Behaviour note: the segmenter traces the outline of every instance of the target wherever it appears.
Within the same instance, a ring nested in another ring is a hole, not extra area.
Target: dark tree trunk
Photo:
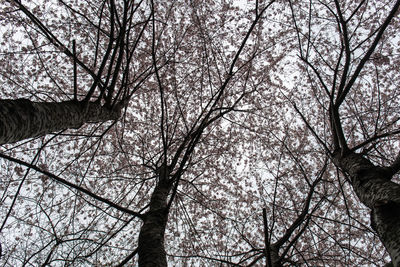
[[[281,267],[282,265],[279,259],[280,259],[279,254],[279,248],[278,248],[273,245],[272,245],[270,249],[270,264],[267,258],[267,262],[266,267]]]
[[[54,102],[35,102],[25,99],[19,99],[15,100],[0,100],[0,144],[13,143],[27,138],[31,138],[41,136],[50,133],[72,128],[79,128],[85,123],[91,123],[102,122],[110,120],[117,120],[120,116],[120,108],[116,108],[111,110],[99,104],[91,102],[86,104],[76,101]]]
[[[335,155],[335,164],[338,166],[350,176],[353,188],[362,203],[371,208],[371,226],[377,233],[390,255],[394,266],[400,266],[400,185],[391,181],[393,173],[390,168],[374,166],[370,161],[358,154],[352,153],[345,156]]]
[[[138,252],[139,256],[139,267],[156,267],[167,266],[166,252],[164,246],[164,235],[168,217],[167,201],[169,193],[171,189],[171,184],[166,181],[160,181],[155,188],[151,198],[149,211],[146,214],[143,220],[144,221],[140,231],[139,238]]]

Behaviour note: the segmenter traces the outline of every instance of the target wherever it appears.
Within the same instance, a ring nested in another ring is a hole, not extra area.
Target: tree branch
[[[0,157],[22,165],[32,169],[47,176],[60,183],[77,190],[87,195],[116,209],[123,212],[137,217],[142,219],[143,215],[139,213],[133,211],[127,208],[121,206],[113,202],[95,194],[92,192],[80,186],[74,184],[62,178],[57,176],[54,174],[44,170],[34,165],[15,158],[4,154],[0,152]]]

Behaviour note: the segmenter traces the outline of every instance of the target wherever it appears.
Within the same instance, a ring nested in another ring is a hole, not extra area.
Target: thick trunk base
[[[0,100],[0,145],[20,141],[29,138],[38,137],[50,133],[73,128],[79,128],[85,123],[91,123],[102,122],[110,120],[117,120],[120,116],[120,111],[117,109],[111,110],[99,104],[91,102],[85,104],[77,101],[51,102],[35,102],[25,99],[18,99],[16,100]]]
[[[139,238],[138,252],[139,256],[139,267],[163,267],[167,266],[167,262],[166,253],[164,245],[164,238],[165,230],[168,218],[167,201],[169,192],[171,188],[170,184],[166,182],[159,182],[156,187],[152,195],[150,203],[150,208],[148,212],[145,216],[143,224],[140,231]]]

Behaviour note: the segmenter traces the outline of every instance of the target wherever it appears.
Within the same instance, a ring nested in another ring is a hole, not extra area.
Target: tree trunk
[[[392,178],[393,173],[385,167],[380,167],[373,165],[370,161],[358,154],[354,153],[345,156],[335,155],[335,164],[338,166],[350,176],[353,188],[361,202],[371,209],[371,226],[377,233],[390,255],[394,266],[400,266],[400,185],[389,180]]]
[[[279,248],[273,245],[270,248],[270,263],[267,255],[267,260],[266,267],[281,267],[282,265],[279,259],[280,259],[279,254]]]
[[[35,102],[25,99],[18,99],[16,100],[0,100],[0,145],[8,143],[13,143],[27,138],[31,138],[41,136],[50,133],[72,128],[79,128],[85,123],[90,123],[103,122],[109,120],[117,120],[120,116],[120,107],[111,110],[99,104],[91,102],[86,104],[76,101],[52,102]]]
[[[171,185],[168,181],[162,180],[156,186],[151,198],[149,211],[145,215],[143,224],[140,231],[139,238],[138,252],[139,256],[139,267],[161,267],[167,266],[166,252],[164,246],[164,235],[168,217],[167,203],[168,195],[171,189]]]

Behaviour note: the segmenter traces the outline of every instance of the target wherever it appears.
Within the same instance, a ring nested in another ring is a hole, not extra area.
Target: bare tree
[[[299,107],[294,106],[297,111],[320,144],[330,156],[333,162],[345,175],[361,202],[371,210],[371,225],[388,251],[395,267],[400,263],[399,185],[392,180],[399,170],[399,156],[395,157],[398,131],[398,111],[392,108],[397,98],[395,72],[387,70],[387,66],[396,61],[398,56],[393,53],[393,37],[397,34],[399,27],[397,16],[400,2],[374,4],[364,0],[359,3],[347,3],[339,1],[315,3],[310,1],[308,15],[302,14],[295,2],[290,2],[293,16],[293,23],[298,39],[299,57],[303,63],[304,72],[308,75],[309,86],[313,91],[329,129],[322,129],[303,113]],[[315,16],[320,13],[328,22],[323,26],[332,30],[332,35],[316,34],[320,28],[314,26],[319,19]]]
[[[131,62],[141,55],[137,51],[140,47],[144,32],[150,19],[149,9],[143,1],[136,4],[126,1],[120,3],[101,1],[83,10],[63,1],[58,2],[62,7],[54,10],[52,2],[46,9],[45,3],[35,5],[31,8],[17,0],[4,3],[5,34],[11,51],[4,50],[2,61],[6,67],[2,74],[2,80],[10,85],[9,94],[14,87],[18,91],[22,91],[23,95],[13,94],[18,99],[4,99],[0,101],[0,144],[13,143],[28,138],[38,137],[50,133],[73,128],[79,128],[85,123],[95,123],[119,119],[131,96],[140,86],[149,74],[150,68],[145,66],[138,74],[133,69],[140,64]],[[64,19],[64,13],[69,14],[68,23],[62,20],[53,25],[44,14],[34,14],[31,9],[38,9],[42,6],[56,18]],[[37,91],[44,86],[50,91],[45,92],[51,102],[30,100],[30,98],[44,98],[27,88],[31,87]],[[28,66],[23,66],[19,69],[13,66],[13,60],[23,60],[28,62]],[[100,14],[94,19],[84,14],[93,10]],[[27,75],[34,76],[24,80],[20,78]],[[27,39],[20,40],[18,35],[23,35]],[[60,101],[55,101],[54,98],[64,98]],[[56,68],[48,64],[57,64]],[[14,73],[21,71],[28,73]]]
[[[302,1],[257,1],[238,4],[234,1],[115,1],[57,0],[34,3],[11,0],[0,5],[1,61],[5,67],[1,72],[0,130],[1,134],[0,169],[1,255],[0,262],[6,266],[24,265],[119,266],[189,266],[193,265],[252,266],[380,266],[389,259],[384,246],[392,258],[393,265],[397,266],[398,208],[398,186],[395,182],[399,164],[398,149],[398,47],[396,37],[399,29],[398,2]],[[16,144],[8,144],[32,137],[41,137]]]

